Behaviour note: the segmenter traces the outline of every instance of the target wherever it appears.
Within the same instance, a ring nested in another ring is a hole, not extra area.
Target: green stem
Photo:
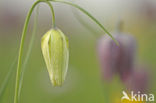
[[[53,7],[49,1],[47,0],[45,2],[48,4],[51,10],[52,16],[52,25],[54,29],[56,27],[55,20],[55,13]],[[44,0],[42,1],[44,2]]]
[[[19,92],[20,82],[21,73],[22,69],[21,70],[22,60],[23,51],[24,43],[28,27],[28,24],[30,20],[30,18],[34,9],[38,3],[39,5],[40,2],[44,2],[48,4],[52,12],[53,20],[52,18],[54,28],[55,26],[55,16],[53,11],[54,11],[52,6],[51,3],[46,0],[39,0],[34,3],[29,11],[27,16],[25,22],[22,34],[20,46],[19,50],[18,59],[17,69],[16,78],[15,92],[14,99],[14,103],[18,103]]]
[[[92,19],[95,23],[101,27],[104,31],[105,32],[109,35],[116,44],[119,45],[118,41],[110,34],[100,22],[87,11],[81,7],[77,5],[70,2],[65,1],[61,0],[49,0],[47,1],[58,2],[62,3],[67,4],[74,7],[78,9]]]
[[[19,86],[20,84],[19,89],[19,97],[20,95],[22,86],[22,82],[24,77],[24,73],[26,69],[26,66],[28,62],[30,55],[32,51],[33,46],[35,38],[35,36],[37,29],[37,23],[38,19],[36,18],[38,18],[39,10],[39,6],[37,6],[36,13],[34,17],[34,21],[33,30],[31,35],[32,35],[30,40],[26,55],[24,61],[24,63],[22,64],[22,68],[20,80],[19,84],[20,82]]]

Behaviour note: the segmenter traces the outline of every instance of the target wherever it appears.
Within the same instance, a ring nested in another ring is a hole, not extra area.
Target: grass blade
[[[13,73],[14,69],[13,67],[14,67],[17,61],[17,56],[12,63],[6,76],[0,88],[0,100],[2,100],[2,98],[5,92],[7,85],[8,84],[11,77]]]
[[[72,10],[73,13],[75,18],[77,19],[79,23],[83,26],[90,32],[93,34],[95,35],[93,36],[97,36],[94,34],[101,34],[99,32],[94,29],[96,28],[94,28],[85,21],[81,16],[82,15],[79,15],[76,11]]]
[[[87,11],[81,7],[76,4],[74,4],[70,2],[62,0],[47,0],[49,1],[63,3],[69,5],[78,9],[92,19],[104,32],[108,34],[117,45],[119,45],[118,41],[111,35],[99,21]]]
[[[33,29],[32,36],[30,41],[30,45],[29,45],[25,60],[24,59],[24,64],[22,65],[23,71],[21,73],[20,88],[19,92],[20,92],[22,85],[22,81],[26,67],[28,61],[31,53],[34,42],[36,32],[37,28],[37,20],[38,14],[38,10],[37,8],[37,12],[35,16]],[[0,100],[2,100],[2,98],[5,92],[7,85],[8,84],[10,79],[12,76],[14,70],[13,66],[14,67],[17,61],[17,56],[14,61],[13,61],[7,74],[0,88]]]
[[[32,51],[33,46],[35,39],[35,35],[37,31],[37,23],[38,19],[36,18],[38,18],[39,10],[39,6],[37,6],[36,13],[34,18],[34,22],[32,35],[29,45],[27,53],[25,57],[24,64],[23,62],[22,68],[23,68],[21,72],[21,75],[19,85],[19,97],[20,95],[22,86],[23,76],[24,78],[24,73],[26,69],[26,66],[28,62],[30,55]]]

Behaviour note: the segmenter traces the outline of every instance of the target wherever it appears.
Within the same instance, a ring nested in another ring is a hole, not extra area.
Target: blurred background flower
[[[151,88],[149,88],[151,83],[150,82],[150,75],[148,71],[149,71],[149,68],[147,68],[141,65],[142,66],[137,66],[133,69],[135,70],[131,76],[126,80],[124,82],[126,86],[129,91],[133,91],[137,93],[138,91],[142,93],[148,93],[150,89]]]
[[[115,44],[115,43],[110,37],[106,36],[102,37],[100,41],[99,42],[98,49],[99,59],[103,73],[104,73],[104,77],[108,78],[108,79],[112,77],[114,75],[112,74],[118,73],[121,79],[123,80],[127,79],[130,74],[132,73],[133,69],[134,62],[136,54],[136,41],[133,36],[129,35],[125,33],[119,32],[115,33],[113,33],[113,35],[118,42],[119,42],[119,46]]]

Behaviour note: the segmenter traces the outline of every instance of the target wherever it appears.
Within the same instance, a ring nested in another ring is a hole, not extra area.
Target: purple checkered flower
[[[127,34],[121,33],[117,32],[119,33],[114,33],[114,35],[113,35],[118,42],[119,42],[119,46],[116,45],[112,39],[108,36],[104,36],[99,40],[98,45],[97,52],[98,50],[98,56],[103,75],[106,80],[111,80],[114,74],[118,73],[119,74],[121,79],[123,80],[125,79],[132,73],[133,69],[132,70],[135,56],[136,48],[136,41],[133,36]]]

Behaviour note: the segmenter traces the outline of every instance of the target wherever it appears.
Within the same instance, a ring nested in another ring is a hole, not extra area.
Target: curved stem
[[[52,22],[53,20],[53,26],[55,26],[55,17],[53,8],[51,4],[51,3],[46,0],[47,1],[43,0],[39,0],[34,3],[29,11],[27,16],[25,22],[23,29],[21,40],[19,51],[18,58],[17,70],[16,77],[15,93],[14,98],[14,103],[18,103],[19,91],[20,81],[21,73],[22,69],[21,71],[22,59],[22,58],[24,43],[28,27],[28,24],[30,20],[31,15],[33,11],[37,4],[41,3],[39,2],[44,2],[48,4],[52,12],[53,17]]]
[[[22,83],[24,77],[24,73],[26,69],[26,66],[28,62],[30,55],[31,54],[34,42],[36,33],[37,31],[37,25],[39,10],[39,6],[38,4],[34,18],[33,30],[31,35],[32,35],[30,39],[29,45],[27,51],[28,52],[24,55],[26,55],[24,61],[23,59],[24,63],[22,65],[22,69],[19,83],[19,96],[20,96],[22,85],[23,81]]]
[[[52,25],[54,29],[56,27],[55,20],[55,13],[53,7],[49,1],[45,1],[49,6],[51,10],[52,16]]]
[[[26,19],[24,26],[24,28],[22,34],[20,46],[18,60],[17,70],[16,79],[15,92],[14,99],[14,103],[18,103],[18,99],[19,87],[19,83],[21,71],[21,62],[23,51],[23,47],[25,38],[26,34],[25,36],[28,27],[28,23],[30,19],[32,13],[35,7],[40,1],[38,1],[34,3],[27,16]]]
[[[119,45],[118,41],[108,32],[100,22],[87,11],[81,7],[77,5],[70,2],[65,1],[61,0],[49,0],[47,1],[58,2],[62,3],[67,4],[74,7],[78,9],[89,17],[97,24],[101,27],[104,31],[105,32],[109,35],[116,44]]]

